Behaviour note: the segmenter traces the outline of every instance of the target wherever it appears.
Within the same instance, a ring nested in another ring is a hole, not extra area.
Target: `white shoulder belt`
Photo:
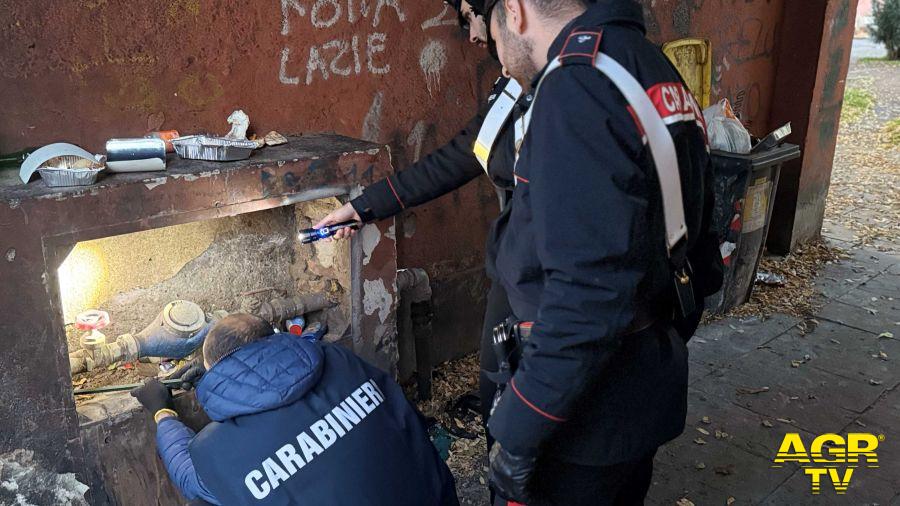
[[[487,174],[488,170],[488,163],[495,143],[501,130],[510,117],[516,103],[522,94],[523,88],[515,79],[511,79],[496,99],[485,118],[473,148],[474,154]]]
[[[623,67],[608,55],[598,52],[593,63],[595,67],[612,81],[632,107],[646,134],[662,191],[666,228],[667,244],[669,255],[678,243],[687,237],[681,182],[678,166],[678,160],[673,140],[666,125],[641,84]],[[535,106],[533,102],[521,122],[516,122],[516,132],[517,162],[519,149],[527,132]],[[537,100],[541,84],[547,75],[561,67],[563,61],[558,58],[551,62],[541,79],[535,92],[534,101]]]

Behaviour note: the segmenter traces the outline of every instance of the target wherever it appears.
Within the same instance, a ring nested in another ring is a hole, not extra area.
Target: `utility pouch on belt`
[[[500,386],[507,383],[516,371],[521,355],[521,345],[530,335],[532,322],[520,322],[511,316],[493,328],[492,346],[499,368],[496,373],[490,372],[486,373],[491,380]]]

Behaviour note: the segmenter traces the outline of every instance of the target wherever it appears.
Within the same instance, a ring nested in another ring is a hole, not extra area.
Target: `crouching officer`
[[[178,419],[168,390],[154,379],[132,392],[157,420],[157,449],[172,479],[188,500],[200,499],[213,504],[406,505],[458,506],[453,477],[428,438],[421,419],[400,388],[387,374],[363,361],[341,346],[310,342],[291,334],[275,334],[265,321],[252,315],[231,315],[212,326],[203,345],[203,359],[208,370],[197,383],[196,398],[213,421],[196,435]]]
[[[663,53],[646,39],[641,6],[630,0],[604,0],[587,8],[581,0],[488,0],[486,8],[490,32],[505,71],[529,87],[534,96],[529,112],[516,124],[518,149],[511,212],[503,218],[493,276],[501,280],[515,316],[529,327],[518,368],[490,418],[489,429],[497,441],[491,453],[491,482],[502,497],[534,506],[561,505],[641,504],[649,487],[656,448],[682,433],[685,424],[688,362],[686,344],[696,327],[704,298],[721,284],[721,259],[709,227],[712,207],[711,170],[701,109]]]

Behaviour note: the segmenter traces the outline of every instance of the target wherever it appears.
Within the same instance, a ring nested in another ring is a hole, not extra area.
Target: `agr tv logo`
[[[823,434],[815,438],[807,450],[799,434],[795,433],[787,433],[784,438],[772,467],[781,468],[784,464],[792,462],[799,464],[810,478],[812,494],[820,495],[823,479],[830,480],[838,496],[845,494],[849,486],[855,470],[863,466],[872,469],[879,468],[876,450],[880,441],[884,441],[885,436],[862,433],[849,433],[846,438],[834,433]]]

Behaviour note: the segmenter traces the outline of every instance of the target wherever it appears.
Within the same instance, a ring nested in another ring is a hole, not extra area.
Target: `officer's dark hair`
[[[273,334],[272,326],[266,321],[258,316],[242,313],[227,316],[215,323],[206,336],[203,346],[203,359],[209,367],[213,365],[242,346],[262,339]]]
[[[577,8],[582,8],[586,7],[590,0],[525,0],[535,7],[541,15],[551,18],[561,15]],[[506,15],[505,2],[502,0],[498,0],[495,5],[491,14],[492,17],[496,17],[500,27],[504,27],[506,22]]]

